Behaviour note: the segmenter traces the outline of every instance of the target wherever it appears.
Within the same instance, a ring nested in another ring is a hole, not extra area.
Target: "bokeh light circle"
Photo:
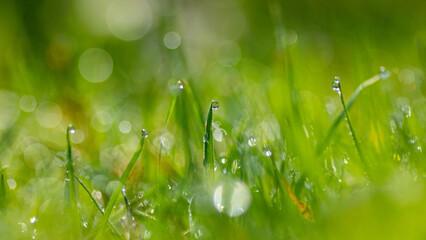
[[[80,73],[85,79],[91,82],[96,83],[105,81],[111,74],[113,70],[113,61],[109,53],[102,49],[98,48],[92,48],[85,51],[81,56],[79,60],[79,65],[78,63]]]
[[[106,18],[108,26],[112,34],[113,34],[118,38],[123,39],[121,40],[131,41],[139,39],[150,29],[152,21],[152,12],[150,7],[146,1],[142,0],[114,0],[109,6],[106,14]]]
[[[36,111],[36,118],[38,122],[42,127],[49,128],[53,128],[57,126],[60,122],[62,119],[62,111],[60,107],[56,104],[52,102],[45,102],[41,104],[40,104]]]

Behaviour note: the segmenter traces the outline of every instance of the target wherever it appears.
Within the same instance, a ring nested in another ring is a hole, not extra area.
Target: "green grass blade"
[[[214,155],[213,138],[212,127],[213,115],[212,110],[213,112],[213,104],[218,103],[214,100],[213,100],[210,105],[207,118],[206,125],[205,133],[203,141],[204,141],[204,159],[203,163],[206,168],[212,170],[214,169]]]
[[[3,169],[0,169],[0,210],[5,210],[6,206],[6,183],[4,179],[5,178],[4,175],[5,168],[1,168]]]
[[[76,200],[76,192],[73,175],[74,177],[74,170],[72,156],[71,139],[70,141],[71,135],[74,131],[75,131],[73,126],[69,125],[67,129],[66,137],[67,139],[67,155],[66,170],[65,179],[67,183],[66,193],[67,199],[69,202],[73,210],[76,210],[77,203]]]
[[[109,223],[109,218],[116,203],[120,195],[121,190],[125,184],[131,171],[136,163],[138,159],[141,154],[145,140],[145,139],[148,135],[145,129],[142,130],[142,135],[140,140],[139,145],[133,156],[127,165],[125,170],[120,178],[120,184],[117,184],[111,197],[106,207],[104,215],[103,215],[97,235],[96,239],[102,239],[102,237],[105,231],[108,221]]]
[[[74,174],[74,178],[76,179],[86,192],[101,214],[105,214],[104,213],[100,205],[99,204],[94,198],[87,187],[84,184],[81,179]]]
[[[68,201],[69,207],[69,213],[71,217],[72,224],[71,224],[73,231],[73,237],[76,238],[80,235],[80,218],[77,205],[77,201],[76,190],[74,180],[74,169],[72,155],[71,136],[75,131],[74,127],[70,124],[67,128],[66,138],[67,138],[66,170],[65,177],[66,184],[65,191],[66,201]]]
[[[318,145],[316,153],[319,155],[325,150],[326,146],[328,146],[330,142],[331,141],[335,131],[334,131],[338,126],[345,116],[345,109],[342,108],[338,115],[333,122],[328,131],[326,136],[322,142]],[[358,96],[365,88],[374,84],[380,80],[385,78],[378,74],[360,84],[353,94],[350,97],[346,104],[347,110],[349,111]]]
[[[340,78],[336,77],[333,83],[334,84],[336,84],[337,85],[332,87],[334,88],[335,87],[339,90],[336,90],[338,93],[340,97],[341,101],[346,117],[348,123],[353,139],[354,143],[361,160],[363,165],[366,170],[368,169],[367,163],[362,153],[358,139],[355,131],[353,127],[352,122],[350,117],[349,112],[345,103],[344,97],[343,93],[341,89]]]
[[[101,214],[104,215],[104,211],[103,210],[99,204],[94,198],[92,194],[91,194],[89,190],[82,181],[81,179],[74,174],[74,178],[76,179],[86,192]],[[110,221],[109,223],[108,223],[111,228],[116,236],[120,238],[118,239],[122,239],[122,238],[118,231]]]

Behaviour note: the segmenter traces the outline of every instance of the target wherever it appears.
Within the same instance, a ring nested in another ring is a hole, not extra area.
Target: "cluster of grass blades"
[[[214,144],[215,140],[214,133],[216,127],[213,114],[219,107],[219,101],[212,100],[209,106],[204,127],[201,121],[197,116],[194,120],[200,128],[193,126],[200,132],[204,131],[203,142],[203,154],[204,178],[200,178],[197,168],[198,163],[189,158],[186,159],[186,167],[185,174],[177,184],[179,189],[187,189],[182,192],[186,196],[179,196],[186,199],[189,227],[187,231],[182,232],[182,236],[189,235],[196,238],[200,237],[201,231],[197,225],[197,221],[206,221],[193,216],[201,213],[194,212],[194,205],[205,204],[204,195],[213,197],[213,205],[219,213],[225,213],[231,217],[228,223],[232,223],[232,217],[245,213],[249,205],[259,203],[251,203],[251,195],[255,194],[253,201],[258,201],[257,193],[261,194],[264,204],[280,209],[288,207],[293,208],[305,222],[314,222],[314,211],[307,202],[299,199],[300,185],[291,184],[284,173],[278,167],[276,157],[271,148],[266,144],[260,150],[256,146],[257,142],[256,138],[251,137],[247,139],[234,139],[234,141],[246,141],[246,155],[240,157],[240,162],[235,161],[228,163],[225,158],[218,156]],[[76,190],[73,179],[79,183],[90,198],[101,216],[99,223],[90,231],[86,238],[104,239],[110,228],[113,238],[122,239],[131,236],[132,228],[127,229],[127,234],[120,232],[111,220],[112,213],[121,196],[125,205],[127,221],[131,221],[137,215],[156,220],[166,220],[158,207],[165,200],[164,191],[161,186],[171,180],[161,174],[163,142],[160,142],[157,158],[157,164],[156,201],[158,205],[156,216],[152,216],[133,208],[131,202],[126,195],[126,182],[142,151],[148,133],[143,129],[138,147],[113,190],[105,210],[92,195],[89,189],[74,172],[70,135],[75,132],[74,128],[70,125],[67,130],[66,196],[75,222],[75,232],[80,232]],[[327,144],[331,141],[334,130],[345,115],[347,120],[354,142],[364,168],[368,173],[368,165],[364,157],[349,115],[350,108],[361,91],[381,79],[388,77],[389,73],[382,69],[380,74],[362,83],[352,95],[346,105],[341,89],[340,79],[336,77],[331,88],[339,93],[343,109],[332,124],[331,129],[322,143],[317,147],[317,155],[321,154]],[[183,81],[178,81],[172,97],[160,137],[162,140],[173,115],[177,116],[176,120],[185,131],[192,129],[187,119],[181,119],[176,111],[191,115],[200,116],[199,106],[188,83]],[[272,182],[276,193],[270,198],[267,193],[271,187],[268,182],[267,178],[254,175],[256,166],[265,170]],[[188,157],[194,152],[189,146],[191,135],[186,135],[187,145],[185,152]],[[252,162],[242,159],[260,155],[255,166],[251,166]],[[256,189],[247,190],[248,181],[254,181]],[[207,192],[193,186],[198,184],[205,187]],[[248,218],[242,217],[237,225],[243,224]],[[233,155],[241,151],[232,148]],[[214,189],[213,196],[208,192]],[[238,202],[242,199],[249,199],[244,202]],[[0,197],[5,196],[2,191]],[[233,209],[237,206],[241,209]],[[127,226],[133,226],[129,222]]]
[[[66,184],[65,191],[65,197],[70,207],[70,211],[68,213],[72,216],[71,223],[73,226],[73,238],[81,238],[80,222],[80,218],[78,209],[76,189],[74,183],[75,178],[88,195],[102,216],[100,223],[92,231],[87,237],[90,239],[94,237],[97,239],[103,239],[106,233],[107,226],[111,227],[112,235],[121,240],[122,236],[110,221],[110,218],[112,211],[116,204],[121,194],[122,194],[127,204],[127,201],[124,194],[125,190],[126,182],[142,151],[145,141],[148,136],[147,130],[143,129],[141,135],[138,147],[133,156],[127,165],[113,191],[105,210],[102,208],[92,195],[88,188],[78,176],[74,172],[74,167],[71,143],[71,134],[75,134],[75,128],[71,125],[68,126],[66,135],[67,141],[67,157],[65,177]]]

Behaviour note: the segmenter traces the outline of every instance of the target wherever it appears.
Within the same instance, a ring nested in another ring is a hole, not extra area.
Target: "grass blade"
[[[77,206],[77,201],[76,190],[74,180],[74,170],[72,154],[71,139],[71,134],[75,133],[74,127],[70,124],[67,128],[66,139],[67,137],[67,158],[66,167],[65,180],[66,184],[65,189],[65,195],[69,205],[69,209],[71,217],[72,222],[71,226],[72,226],[74,238],[76,238],[80,233],[80,218]]]
[[[5,168],[1,168],[3,169],[0,169],[0,210],[5,210],[6,206],[6,183],[4,179],[5,178],[4,175]]]
[[[165,121],[165,124],[162,131],[160,138],[160,145],[158,154],[157,171],[157,200],[158,200],[160,193],[160,185],[161,165],[162,158],[163,142],[163,137],[170,119],[175,107],[179,89],[180,91],[180,86],[181,82],[179,80],[176,85],[177,88],[175,93],[174,94],[169,107]]]
[[[101,221],[98,231],[96,239],[102,239],[103,234],[105,233],[105,229],[108,222],[109,222],[109,218],[116,203],[120,194],[122,188],[125,184],[131,171],[136,163],[142,151],[145,140],[146,139],[148,135],[145,129],[142,130],[142,135],[140,139],[139,145],[133,156],[127,165],[125,170],[120,178],[120,183],[116,186],[112,195],[106,207],[106,209]]]
[[[67,129],[66,137],[67,139],[67,157],[66,168],[65,179],[67,183],[67,186],[65,195],[67,196],[67,200],[70,204],[72,209],[75,210],[77,205],[76,198],[76,191],[74,182],[73,178],[74,174],[74,170],[72,156],[71,139],[70,141],[71,136],[75,131],[73,125],[69,125]]]
[[[346,107],[348,111],[349,111],[358,96],[365,88],[374,84],[380,80],[388,77],[390,73],[388,72],[383,68],[381,68],[381,73],[376,75],[360,84],[353,94],[350,97],[346,104]],[[345,116],[345,109],[341,109],[341,110],[338,115],[333,122],[328,131],[326,136],[322,142],[318,145],[316,153],[319,155],[325,150],[326,146],[328,146],[333,136],[334,131],[338,126]]]
[[[366,170],[368,169],[366,160],[365,159],[362,153],[359,142],[352,124],[350,116],[347,108],[345,102],[343,94],[341,88],[340,78],[336,76],[332,86],[333,88],[333,90],[337,91],[340,97],[341,101],[346,117],[351,133],[356,148],[361,160],[363,165]]]
[[[212,127],[213,115],[212,111],[213,109],[217,109],[216,105],[219,103],[213,99],[210,105],[207,118],[206,125],[205,133],[203,141],[204,141],[204,159],[203,163],[206,169],[214,170],[214,157],[213,138]]]
[[[82,181],[81,179],[74,174],[74,178],[76,179],[86,192],[101,214],[104,215],[104,211],[103,210],[99,204],[94,198],[92,194],[91,194],[89,190]],[[119,237],[119,239],[123,239],[122,238],[117,229],[109,221],[109,225],[113,231],[115,235]]]

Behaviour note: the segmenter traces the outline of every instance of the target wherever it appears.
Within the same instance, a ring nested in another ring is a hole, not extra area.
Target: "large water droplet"
[[[382,79],[388,78],[390,76],[390,72],[388,71],[387,70],[384,66],[381,66],[380,69],[379,77]]]
[[[38,219],[34,216],[30,219],[30,223],[34,224],[37,220]]]
[[[255,147],[257,142],[258,141],[254,138],[252,137],[248,139],[248,145],[251,147]]]
[[[239,216],[245,212],[246,212],[250,205],[251,201],[251,195],[250,190],[244,182],[237,181],[235,182],[227,182],[220,185],[215,189],[213,196],[213,202],[216,209],[221,213],[225,213],[231,217],[235,217]]]
[[[146,129],[142,129],[141,133],[143,138],[147,138],[148,137],[148,133]]]
[[[340,93],[341,89],[340,84],[340,77],[337,77],[337,75],[334,79],[334,81],[332,83],[332,90],[336,91],[336,92]]]
[[[217,110],[219,107],[219,102],[215,100],[212,100],[211,105],[212,105],[212,109],[215,110]]]

